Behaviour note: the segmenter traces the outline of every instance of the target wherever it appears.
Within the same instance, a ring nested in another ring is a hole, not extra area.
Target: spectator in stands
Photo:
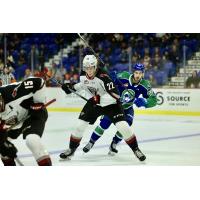
[[[159,47],[155,47],[153,51],[152,57],[155,57],[155,55],[159,55],[161,57],[162,56],[160,50],[160,48]]]
[[[0,85],[2,86],[3,85],[7,85],[11,83],[16,82],[14,75],[11,73],[11,68],[5,67],[3,68],[3,72],[1,72],[0,77]]]
[[[64,77],[64,83],[71,83],[71,77],[70,73],[66,73]]]
[[[63,83],[64,75],[62,72],[63,72],[59,65],[58,65],[55,63],[52,64],[51,72],[50,72],[52,77],[53,75],[59,82]],[[52,87],[53,86],[57,86],[56,83],[51,82]]]
[[[79,82],[79,75],[77,74],[73,74],[72,81],[72,82],[76,84],[77,83]]]
[[[78,69],[76,69],[74,65],[71,65],[70,67],[70,71],[69,72],[72,78],[73,74],[74,74],[78,73]]]
[[[24,79],[26,79],[32,76],[33,76],[30,69],[28,67],[25,71],[25,74]]]
[[[0,59],[3,63],[4,59],[4,52],[2,48],[0,48]]]
[[[180,57],[181,59],[180,52],[178,50],[177,46],[173,44],[171,50],[169,52],[169,58],[175,65],[176,67],[181,61]]]
[[[58,48],[63,48],[64,44],[64,39],[63,34],[59,33],[61,34],[57,34],[55,39],[55,43],[60,47]]]
[[[149,48],[144,48],[144,57],[150,57],[150,52]]]
[[[21,49],[19,53],[18,65],[20,66],[25,64],[26,62],[27,64],[26,57],[26,53],[24,49]]]
[[[134,51],[132,57],[132,62],[133,66],[137,63],[138,63],[140,59],[136,51]]]
[[[120,56],[121,63],[127,63],[128,61],[128,54],[126,49],[122,49]]]
[[[57,70],[54,76],[55,76],[56,80],[58,80],[61,84],[63,81],[63,76],[61,72],[60,68],[58,69]]]
[[[33,63],[33,68],[37,70],[39,70],[38,60],[39,56],[39,52],[37,46],[36,45],[32,45],[31,47],[31,51],[30,51],[28,60],[29,66],[32,66]]]
[[[195,69],[192,73],[192,77],[191,75],[186,81],[186,87],[189,88],[200,88],[200,79],[197,75],[197,71]]]
[[[162,58],[158,55],[160,54],[156,54],[153,60],[152,61],[152,66],[157,70],[162,70],[163,67],[162,62]]]
[[[47,55],[47,50],[44,44],[41,44],[40,47],[39,51],[39,55],[38,56],[40,57],[38,57],[41,68],[41,70],[42,72],[44,68],[45,58],[45,52]]]
[[[149,56],[145,56],[143,60],[143,64],[144,64],[146,70],[150,70],[152,67],[151,62],[151,58]]]
[[[158,87],[157,81],[153,75],[151,74],[149,74],[149,76],[148,80],[150,81],[151,85],[153,88]]]
[[[0,69],[3,69],[4,65],[3,60],[0,59]]]
[[[12,55],[8,52],[7,61],[7,65],[6,63],[7,67],[9,67],[15,68],[15,62]]]

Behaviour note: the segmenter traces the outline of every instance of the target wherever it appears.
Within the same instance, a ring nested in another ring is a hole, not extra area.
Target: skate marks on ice
[[[106,166],[125,165],[200,165],[200,124],[200,117],[177,116],[136,116],[133,127],[138,139],[140,147],[147,157],[145,163],[139,162],[132,152],[125,143],[122,142],[118,147],[119,153],[114,156],[109,156],[108,153],[111,140],[116,130],[114,126],[111,126],[88,153],[83,153],[82,149],[88,141],[91,134],[97,124],[91,126],[86,131],[80,146],[72,159],[68,161],[59,162],[59,155],[68,145],[70,135],[75,128],[78,115],[78,113],[51,113],[47,123],[43,140],[52,158],[53,165],[60,166],[75,166],[73,165],[82,166],[93,166],[97,165],[101,166],[106,165]],[[23,141],[17,141],[19,148],[19,157],[25,165],[36,165],[32,156],[23,144]]]

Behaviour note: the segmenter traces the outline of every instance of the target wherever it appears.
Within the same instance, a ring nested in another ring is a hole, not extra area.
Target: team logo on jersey
[[[84,84],[89,84],[89,81],[88,80],[84,80]]]
[[[12,97],[15,98],[17,95],[17,88],[15,88],[12,93]]]
[[[135,98],[135,92],[131,89],[127,89],[123,91],[120,98],[122,102],[127,103],[133,101]]]
[[[97,92],[96,88],[90,87],[89,86],[87,87],[90,92],[94,95],[98,94],[97,93]]]
[[[20,84],[13,90],[12,95],[12,96],[14,99],[17,95],[18,88],[22,85]]]

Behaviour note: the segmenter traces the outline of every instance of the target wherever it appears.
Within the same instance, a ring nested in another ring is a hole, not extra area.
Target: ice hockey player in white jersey
[[[60,159],[70,159],[74,154],[79,145],[81,140],[83,136],[84,131],[89,124],[94,124],[98,117],[103,115],[107,115],[115,125],[118,131],[122,134],[125,141],[139,160],[143,161],[147,158],[141,151],[138,147],[136,136],[132,133],[131,129],[128,124],[125,120],[125,116],[124,111],[120,102],[120,96],[117,90],[115,85],[112,80],[108,75],[108,74],[98,67],[98,63],[96,57],[93,55],[86,55],[83,60],[83,70],[80,76],[80,82],[74,85],[67,83],[62,85],[62,89],[69,95],[73,89],[75,91],[84,90],[87,92],[89,99],[83,108],[79,116],[76,129],[70,138],[69,149],[60,154]]]
[[[45,126],[46,121],[48,117],[48,112],[44,106],[45,100],[45,82],[42,78],[33,78],[29,78],[21,82],[8,85],[0,87],[0,153],[2,162],[6,166],[16,166],[15,160],[17,152],[17,149],[14,145],[9,139],[17,139],[19,135],[23,134],[23,139],[25,139],[27,147],[29,148],[33,155],[36,161],[39,166],[48,166],[52,165],[52,163],[49,155],[42,143],[41,140]]]

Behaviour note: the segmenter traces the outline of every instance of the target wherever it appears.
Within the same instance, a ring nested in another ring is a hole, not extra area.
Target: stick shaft
[[[88,99],[84,97],[75,91],[69,88],[70,91],[75,94],[81,98],[86,101],[88,101]],[[49,79],[51,80],[51,81],[59,85],[59,86],[63,86],[62,85],[56,78],[53,77]]]
[[[79,32],[78,35],[80,38],[85,44],[92,52],[99,60],[104,66],[105,64],[104,62],[100,57],[88,43],[80,34]]]

